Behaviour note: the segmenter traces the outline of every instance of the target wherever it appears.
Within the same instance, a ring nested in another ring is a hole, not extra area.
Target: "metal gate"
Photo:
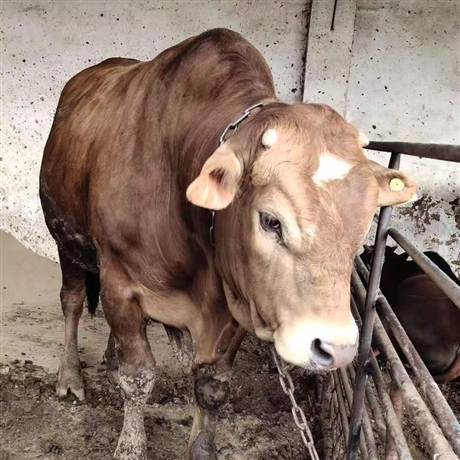
[[[427,456],[435,460],[457,460],[460,456],[460,425],[453,412],[407,335],[386,299],[379,290],[379,286],[387,237],[391,237],[444,292],[460,309],[460,288],[402,234],[390,226],[392,207],[383,207],[376,219],[377,225],[373,260],[370,272],[358,256],[352,275],[352,310],[359,327],[361,340],[357,365],[342,369],[320,379],[321,421],[324,443],[323,460],[360,459],[418,460]],[[389,168],[398,169],[401,154],[460,163],[460,147],[451,145],[380,142],[371,142],[367,149],[391,152]],[[385,317],[385,322],[403,352],[412,372],[408,374],[380,319]],[[385,360],[385,369],[381,369],[371,348],[372,337]],[[422,457],[414,446],[417,442],[423,445],[424,452]]]

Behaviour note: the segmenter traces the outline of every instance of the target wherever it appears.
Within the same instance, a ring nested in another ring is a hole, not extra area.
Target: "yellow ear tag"
[[[390,190],[394,192],[398,192],[402,191],[405,187],[404,183],[401,179],[397,178],[393,178],[390,182]]]

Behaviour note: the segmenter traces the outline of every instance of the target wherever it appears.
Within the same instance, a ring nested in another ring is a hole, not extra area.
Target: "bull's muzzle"
[[[322,339],[314,339],[311,345],[311,361],[320,368],[327,369],[333,369],[345,367],[351,363],[356,353],[356,343],[352,345],[345,345],[329,343],[321,340]]]
[[[289,362],[314,371],[329,370],[345,367],[352,362],[356,353],[358,344],[358,329],[353,319],[353,317],[345,324],[333,324],[326,322],[320,322],[312,320],[295,322],[281,326],[274,334],[275,347],[282,358]]]

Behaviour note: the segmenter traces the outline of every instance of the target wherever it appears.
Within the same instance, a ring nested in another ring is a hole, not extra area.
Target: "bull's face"
[[[264,340],[274,341],[278,353],[288,361],[312,370],[325,370],[346,366],[354,359],[358,341],[358,330],[350,310],[350,281],[353,259],[365,237],[377,207],[409,201],[415,194],[415,184],[402,173],[388,169],[366,159],[362,151],[362,138],[356,130],[329,107],[314,105],[289,106],[275,104],[263,110],[212,155],[188,190],[188,198],[196,205],[220,211],[216,219],[216,255],[230,309],[237,320]]]

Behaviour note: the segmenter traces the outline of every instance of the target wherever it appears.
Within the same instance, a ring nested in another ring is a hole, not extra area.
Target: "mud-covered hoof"
[[[120,437],[116,450],[114,454],[114,460],[147,460],[147,454],[145,434],[143,436],[140,432],[139,435],[138,440],[132,436]]]
[[[189,447],[188,460],[218,460],[216,451],[217,451],[214,439],[214,437],[211,432],[206,430],[200,432]]]
[[[108,378],[112,385],[117,386],[120,384],[118,369],[113,369],[107,368],[106,373]]]
[[[58,374],[58,380],[55,388],[57,396],[61,398],[66,397],[69,392],[72,393],[81,401],[85,400],[85,396],[83,380],[80,369],[67,369],[60,367]]]

